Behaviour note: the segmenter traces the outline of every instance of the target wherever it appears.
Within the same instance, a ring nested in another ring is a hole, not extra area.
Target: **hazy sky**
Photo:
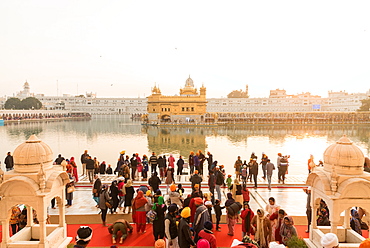
[[[185,1],[125,0],[110,1],[79,0],[69,1],[5,0],[0,2],[0,95],[10,95],[21,90],[26,79],[30,84],[31,92],[49,95],[96,92],[98,96],[126,97],[149,96],[155,81],[165,95],[178,94],[189,74],[198,88],[204,83],[207,88],[207,97],[224,97],[232,90],[244,89],[248,83],[250,97],[267,97],[271,89],[286,89],[289,95],[308,91],[326,97],[328,91],[366,92],[370,87],[370,1],[337,1],[313,0],[307,1],[293,0],[251,1],[245,0],[221,1],[189,0]]]

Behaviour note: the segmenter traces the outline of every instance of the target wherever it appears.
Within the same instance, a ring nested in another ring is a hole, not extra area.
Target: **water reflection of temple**
[[[204,150],[207,148],[206,137],[224,136],[233,143],[244,142],[250,137],[268,137],[270,143],[278,144],[283,142],[287,137],[294,137],[298,139],[303,139],[311,136],[326,137],[329,142],[334,142],[340,138],[343,134],[353,137],[355,142],[362,142],[368,144],[370,143],[370,128],[362,126],[289,126],[272,126],[254,125],[256,126],[202,127],[196,127],[192,128],[186,127],[158,127],[148,126],[142,128],[142,132],[147,134],[148,144],[149,150],[161,153],[167,153],[179,151],[181,155],[185,154],[198,149]]]
[[[199,150],[205,151],[207,147],[205,138],[208,131],[207,129],[199,128],[164,128],[154,127],[148,126],[150,127],[143,127],[143,132],[147,133],[148,145],[148,149],[157,153],[157,154],[170,153],[179,154],[185,156],[185,158],[188,156],[190,151],[194,151],[195,152]]]

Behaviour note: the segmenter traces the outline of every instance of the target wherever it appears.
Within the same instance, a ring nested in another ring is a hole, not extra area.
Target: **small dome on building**
[[[13,154],[14,162],[14,171],[20,173],[37,173],[40,169],[42,164],[44,165],[44,169],[52,168],[53,154],[51,149],[48,145],[37,138],[36,135],[31,135],[29,139],[25,142],[20,145],[15,149]]]
[[[363,173],[364,156],[361,150],[350,140],[344,135],[343,137],[339,139],[336,143],[331,145],[325,150],[324,155],[324,170],[330,172],[335,168],[335,172],[339,174],[350,175],[358,175]]]
[[[189,77],[186,81],[185,86],[186,87],[194,87],[194,85],[193,81],[190,77],[190,74]]]

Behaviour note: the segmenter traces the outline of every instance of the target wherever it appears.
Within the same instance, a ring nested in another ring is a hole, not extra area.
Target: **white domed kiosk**
[[[35,135],[31,135],[27,141],[16,148],[13,154],[14,162],[14,170],[8,171],[4,173],[0,187],[0,218],[2,226],[2,240],[1,247],[46,247],[44,248],[66,247],[70,242],[72,238],[67,237],[67,233],[65,219],[65,185],[69,182],[69,178],[67,174],[60,165],[52,165],[52,159],[53,153],[49,146],[40,140]],[[9,228],[9,222],[12,207],[19,204],[24,204],[27,209],[27,225],[17,233],[10,237]],[[47,209],[50,203],[53,198],[56,198],[59,210],[59,224],[46,224],[47,216]],[[34,224],[32,210],[36,211],[39,224]]]
[[[311,186],[311,196],[312,220],[309,241],[306,243],[311,247],[322,247],[320,243],[321,237],[326,233],[331,232],[337,234],[341,248],[358,247],[364,238],[350,228],[350,209],[355,206],[370,210],[370,173],[363,172],[364,158],[363,152],[344,135],[336,143],[329,146],[324,153],[324,167],[317,167],[309,174],[306,185]],[[331,226],[317,226],[316,220],[317,218],[317,211],[321,200],[324,200],[329,210]],[[345,212],[344,219],[340,213]]]

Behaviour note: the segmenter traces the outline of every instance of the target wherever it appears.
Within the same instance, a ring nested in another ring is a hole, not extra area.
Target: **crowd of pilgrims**
[[[104,162],[99,163],[96,158],[91,159],[86,150],[81,156],[81,162],[85,167],[82,175],[87,175],[91,169],[88,165],[90,160],[94,161],[92,194],[97,206],[100,210],[103,225],[106,226],[106,216],[109,210],[110,214],[120,213],[132,213],[132,219],[136,226],[136,233],[145,233],[148,223],[152,223],[154,241],[166,240],[167,246],[178,247],[217,247],[217,241],[212,231],[221,231],[220,223],[223,210],[225,208],[228,235],[235,236],[235,224],[241,220],[242,225],[241,242],[234,247],[254,247],[265,248],[272,244],[285,246],[290,238],[297,235],[293,219],[278,205],[273,197],[269,198],[265,209],[260,208],[255,211],[251,209],[249,205],[250,197],[246,182],[253,177],[253,165],[257,163],[257,156],[252,152],[248,165],[239,158],[234,162],[235,176],[234,181],[231,175],[226,176],[223,166],[217,164],[210,152],[205,157],[200,150],[196,154],[190,152],[189,159],[191,194],[185,194],[185,190],[180,183],[176,185],[175,178],[175,159],[171,154],[168,159],[164,155],[156,157],[154,151],[149,159],[144,154],[141,159],[136,153],[130,158],[122,150],[114,172],[110,165],[106,166]],[[71,181],[66,186],[67,207],[72,205],[74,183],[78,181],[77,165],[73,157],[66,161],[60,154],[53,163],[58,164],[64,164]],[[13,235],[27,224],[27,208],[23,206],[13,206],[10,222]],[[112,243],[116,243],[119,230],[121,233],[120,244],[134,228],[126,219],[118,219],[108,228],[112,236]],[[368,230],[368,226],[358,216],[366,214],[362,208],[351,210],[351,228],[360,234],[362,229]],[[317,211],[317,225],[330,225],[329,216],[329,210],[322,200]],[[117,174],[118,178],[109,185],[102,184],[99,174]],[[266,154],[262,154],[261,161],[264,179],[268,178],[269,173],[264,171],[270,161]],[[304,189],[308,196],[307,203],[308,232],[311,221],[310,190]],[[204,177],[204,161],[207,161],[208,180],[205,193],[202,189],[202,184]],[[181,156],[177,161],[177,175],[181,175],[185,164]],[[140,171],[143,182],[149,180],[142,184],[135,190],[133,186],[133,180],[138,180]],[[279,152],[277,164],[287,163],[288,156],[282,156]],[[167,186],[165,194],[158,188],[163,180]],[[222,202],[221,188],[227,189],[226,201]],[[33,222],[38,223],[36,213],[33,211]],[[55,198],[50,206],[55,209]],[[149,165],[151,169],[151,175],[148,180]],[[248,174],[245,169],[250,169]],[[159,177],[157,172],[159,168]]]

